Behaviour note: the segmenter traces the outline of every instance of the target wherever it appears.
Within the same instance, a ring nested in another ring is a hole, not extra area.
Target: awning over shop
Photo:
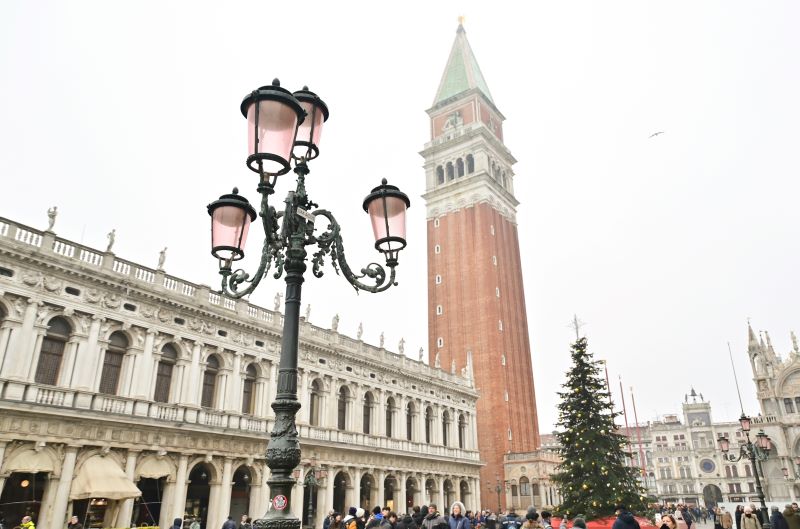
[[[172,473],[172,469],[169,463],[164,459],[151,456],[145,458],[141,463],[136,473],[136,478],[150,478],[157,479],[163,477],[170,476]]]
[[[21,472],[28,472],[32,473],[43,472],[54,472],[55,470],[52,458],[45,451],[24,450],[7,459],[2,468],[2,473]]]
[[[137,497],[141,496],[141,491],[136,487],[112,458],[97,456],[92,456],[83,463],[74,479],[71,490],[70,499],[104,498],[118,500]]]

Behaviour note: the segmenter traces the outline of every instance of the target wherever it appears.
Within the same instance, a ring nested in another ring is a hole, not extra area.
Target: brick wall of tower
[[[487,465],[480,471],[486,507],[497,505],[495,493],[487,490],[486,484],[494,485],[496,476],[503,480],[503,455],[508,452],[524,452],[536,449],[539,444],[539,435],[517,230],[516,226],[485,202],[455,211],[439,217],[437,227],[434,220],[428,220],[429,338],[430,363],[434,362],[438,351],[442,368],[449,370],[454,359],[457,373],[466,365],[467,351],[471,351],[475,384],[481,395],[477,405],[478,439],[481,458]],[[509,426],[512,431],[512,440],[507,439]],[[437,306],[442,306],[442,315],[437,315]],[[438,338],[443,339],[443,347],[438,346]],[[436,283],[436,276],[441,276],[441,284]]]

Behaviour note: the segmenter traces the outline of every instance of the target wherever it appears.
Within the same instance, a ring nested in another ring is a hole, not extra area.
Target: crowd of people
[[[737,505],[733,513],[728,512],[724,506],[719,506],[711,508],[699,507],[692,507],[685,505],[680,504],[662,507],[660,511],[660,529],[691,529],[696,523],[709,521],[713,523],[715,529],[745,529],[760,529],[764,526],[766,513],[753,504],[747,505]],[[776,505],[771,507],[769,517],[769,524],[772,529],[800,529],[800,513],[797,503],[786,504],[782,512]]]

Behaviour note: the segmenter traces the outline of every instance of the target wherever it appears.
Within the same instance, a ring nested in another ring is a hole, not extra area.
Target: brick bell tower
[[[516,161],[504,144],[502,124],[505,119],[495,104],[469,44],[463,27],[460,23],[433,105],[429,110],[431,139],[420,154],[425,158],[428,253],[428,316],[430,363],[440,365],[442,369],[471,372],[480,395],[477,405],[478,439],[481,458],[486,463],[481,472],[483,506],[497,506],[496,479],[504,480],[503,459],[505,453],[534,451],[539,445],[538,424],[516,218],[516,208],[519,204],[514,195],[512,166]],[[501,502],[505,507],[505,493],[501,493]]]

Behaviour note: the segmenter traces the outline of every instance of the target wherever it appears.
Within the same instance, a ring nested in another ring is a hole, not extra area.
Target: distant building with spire
[[[430,117],[430,139],[420,154],[425,158],[428,259],[428,308],[430,365],[436,361],[456,372],[469,367],[480,395],[477,414],[479,451],[485,465],[481,471],[483,505],[490,507],[510,505],[513,491],[532,504],[554,503],[556,493],[527,470],[544,467],[530,463],[522,466],[527,472],[507,477],[503,458],[515,454],[534,455],[539,446],[538,422],[516,218],[517,199],[514,194],[514,158],[504,143],[503,114],[498,109],[460,22],[432,107],[427,112]],[[434,443],[442,428],[429,428],[429,439]]]

